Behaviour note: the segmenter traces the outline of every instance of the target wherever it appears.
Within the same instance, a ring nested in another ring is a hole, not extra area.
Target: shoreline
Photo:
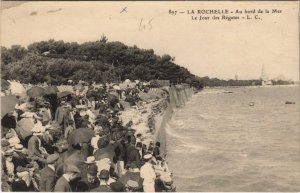
[[[167,143],[166,136],[167,138],[166,127],[167,125],[172,118],[175,109],[183,107],[190,97],[195,93],[193,88],[188,87],[181,85],[174,87],[164,87],[169,93],[168,97],[164,98],[163,97],[157,100],[144,104],[142,110],[132,107],[124,111],[120,117],[121,117],[125,124],[129,121],[133,121],[133,128],[136,129],[135,135],[136,134],[141,132],[144,137],[142,142],[148,145],[152,142],[153,143],[160,142],[160,154],[162,158],[166,160],[166,164],[168,168],[167,153],[168,155],[167,147]],[[154,131],[148,132],[150,128],[145,124],[149,121],[148,117],[152,117],[154,120]],[[174,177],[171,175],[172,181]]]
[[[211,87],[207,86],[202,89],[215,89],[230,88],[270,88],[285,87],[299,87],[299,84],[290,84],[288,85],[269,85],[263,86],[259,85],[239,86],[219,86]]]
[[[166,127],[167,125],[172,118],[175,109],[178,108],[183,107],[185,104],[194,93],[194,89],[187,87],[182,87],[180,88],[171,88],[169,89],[170,97],[167,102],[167,107],[162,114],[155,117],[156,127],[156,131],[154,135],[155,142],[159,141],[161,143],[161,147],[160,149],[162,157],[166,159],[167,161],[167,152],[168,154],[167,147],[167,143],[166,136],[167,138]]]

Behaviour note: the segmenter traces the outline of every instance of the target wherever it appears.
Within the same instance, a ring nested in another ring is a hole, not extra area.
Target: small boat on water
[[[286,101],[285,104],[295,104],[295,102],[290,101]]]
[[[225,91],[222,92],[224,93],[232,93],[234,92],[230,91],[225,90]]]
[[[247,105],[251,106],[254,106],[254,102],[251,102]]]

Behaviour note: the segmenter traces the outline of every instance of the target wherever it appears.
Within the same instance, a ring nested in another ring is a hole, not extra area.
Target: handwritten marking
[[[143,18],[141,18],[139,26],[139,31],[146,30],[146,29],[151,30],[153,26],[152,25],[153,18],[151,18],[146,24],[142,21],[144,21]]]
[[[126,11],[127,7],[126,7],[124,8],[123,8],[121,12],[120,13],[120,14],[124,12],[127,13],[127,9]]]

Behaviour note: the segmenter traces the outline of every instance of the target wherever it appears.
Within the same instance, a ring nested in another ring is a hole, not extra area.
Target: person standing
[[[64,173],[58,180],[55,186],[54,191],[55,192],[72,192],[72,189],[70,185],[70,182],[74,180],[79,176],[80,172],[80,171],[76,166],[72,165],[67,165]]]
[[[143,186],[144,192],[155,192],[155,183],[156,175],[153,167],[151,163],[152,157],[152,155],[150,154],[146,154],[144,157],[144,159],[146,163],[141,167],[140,172],[141,176],[144,180],[143,182]]]
[[[153,151],[153,156],[156,158],[160,157],[160,142],[156,142],[156,145]]]
[[[47,163],[48,165],[41,170],[40,173],[41,177],[40,184],[40,191],[43,192],[53,192],[55,187],[55,182],[56,184],[57,178],[56,174],[55,165],[56,163],[59,158],[59,154],[52,154],[47,157]]]
[[[95,192],[100,185],[100,182],[98,178],[97,177],[97,166],[93,164],[87,169],[87,173],[86,176],[81,179],[77,184],[76,191],[79,192]]]
[[[100,184],[99,188],[97,188],[96,192],[111,192],[111,191],[110,187],[108,183],[109,177],[109,171],[107,170],[101,170],[99,177],[100,179]]]
[[[38,130],[32,129],[33,134],[30,138],[28,142],[28,153],[29,157],[38,162],[40,166],[44,165],[46,163],[46,159],[45,158],[47,155],[47,153],[42,146],[41,140],[42,136],[42,134],[40,130]]]
[[[13,152],[12,162],[13,162],[15,166],[18,166],[27,167],[25,166],[31,162],[31,159],[29,159],[27,154],[26,153],[24,148],[23,145],[19,144],[16,144],[13,148],[14,154]]]

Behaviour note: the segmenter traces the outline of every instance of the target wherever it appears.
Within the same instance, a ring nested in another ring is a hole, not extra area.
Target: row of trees
[[[77,81],[81,80],[101,82],[115,82],[122,81],[126,79],[137,79],[145,81],[156,79],[161,79],[170,80],[171,83],[187,83],[195,85],[198,88],[202,88],[200,81],[185,68],[174,63],[174,58],[168,55],[159,56],[155,54],[153,49],[141,49],[136,46],[131,47],[119,42],[108,42],[106,37],[102,35],[102,38],[98,41],[79,44],[75,42],[69,43],[62,41],[51,40],[32,43],[26,48],[19,46],[13,46],[10,48],[1,47],[1,57],[2,63],[1,67],[2,73],[2,78],[7,79],[14,79],[19,80],[24,83],[38,83],[45,82],[53,84],[61,84],[66,82],[70,79]]]
[[[218,86],[248,86],[261,85],[261,80],[234,80],[232,79],[228,80],[224,80],[216,78],[210,78],[207,76],[197,79],[201,82],[201,84],[205,86],[211,87]]]
[[[258,79],[246,80],[236,80],[232,79],[228,80],[224,80],[216,78],[209,78],[208,76],[204,76],[206,77],[196,78],[201,85],[204,86],[213,87],[217,86],[221,87],[232,86],[257,86],[262,85],[262,80]],[[293,81],[275,80],[271,80],[273,86],[274,85],[283,85],[294,84],[294,82]]]
[[[153,49],[141,49],[136,46],[131,47],[119,42],[109,42],[104,35],[99,41],[92,42],[88,42],[81,44],[75,42],[67,43],[60,41],[51,40],[38,42],[30,44],[27,48],[16,45],[9,48],[1,47],[1,72],[2,79],[14,79],[19,80],[24,83],[38,83],[45,82],[53,84],[60,84],[65,83],[70,79],[76,81],[82,80],[89,81],[94,81],[98,83],[125,81],[125,79],[149,81],[150,80],[170,80],[171,83],[186,83],[195,87],[201,89],[205,86],[240,86],[261,85],[261,80],[225,80],[214,78],[194,76],[185,68],[174,63],[174,59],[169,55],[159,56],[155,54]],[[292,82],[279,80],[271,82],[274,84],[289,84]]]

